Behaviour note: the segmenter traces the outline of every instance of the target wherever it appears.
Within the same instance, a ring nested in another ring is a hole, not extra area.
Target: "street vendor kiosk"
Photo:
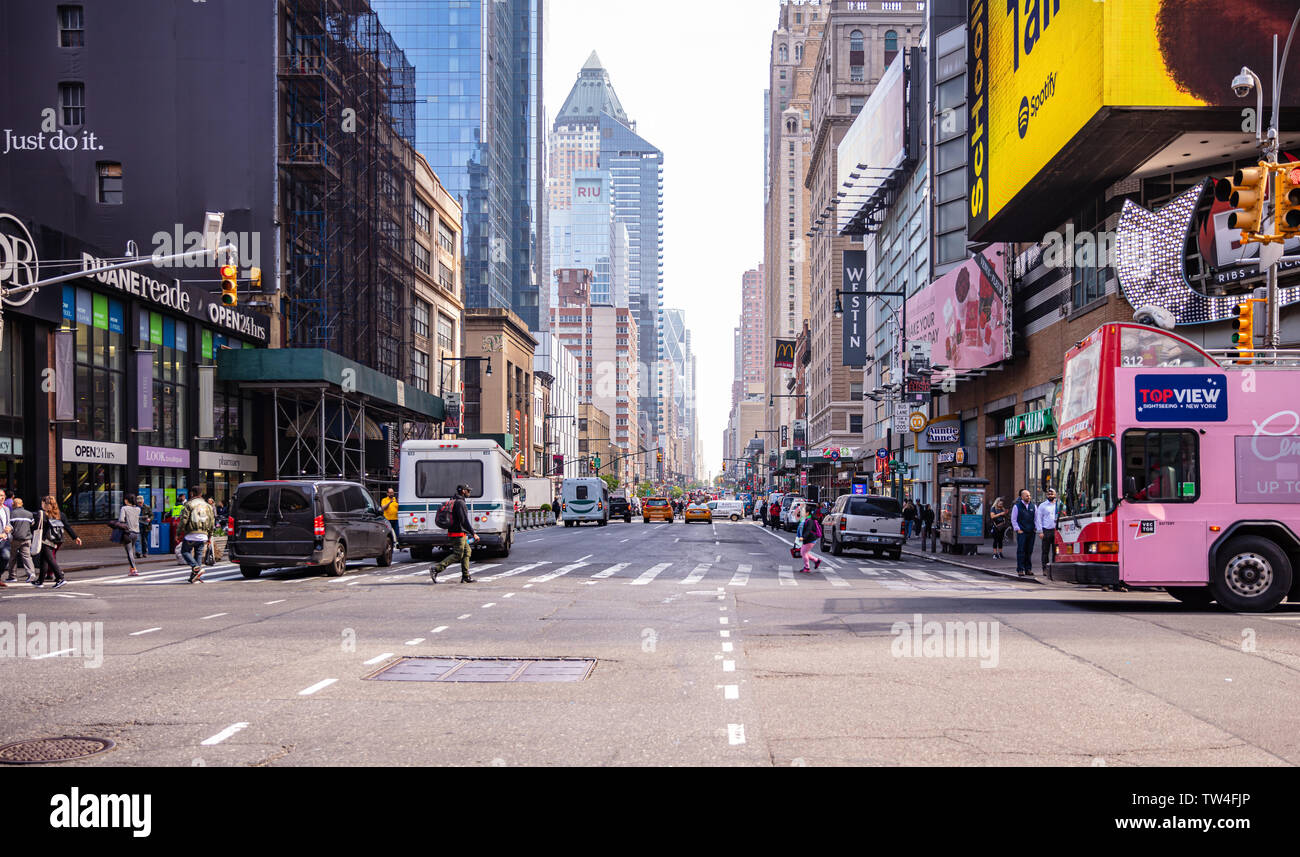
[[[939,539],[943,552],[959,554],[975,554],[984,541],[987,479],[970,477],[950,477],[940,480]]]

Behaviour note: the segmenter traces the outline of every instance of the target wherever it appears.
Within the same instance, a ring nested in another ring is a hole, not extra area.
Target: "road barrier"
[[[545,512],[538,510],[527,510],[515,513],[515,528],[522,530],[553,526],[556,522],[553,512]]]

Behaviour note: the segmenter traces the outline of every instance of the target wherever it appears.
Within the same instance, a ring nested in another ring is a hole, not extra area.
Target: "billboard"
[[[1072,193],[1128,174],[1183,130],[1241,131],[1243,102],[1234,95],[1229,84],[1242,65],[1242,45],[1270,45],[1272,33],[1288,33],[1295,4],[1263,0],[1232,4],[1209,0],[1126,0],[1106,3],[1014,0],[1005,3],[971,0],[968,24],[968,169],[970,233],[977,238],[1003,237],[1007,228],[1030,229],[1034,224],[1019,195],[1031,182],[1036,185],[1033,204],[1054,202],[1058,210],[1071,202],[1052,192],[1067,189]],[[1300,102],[1300,89],[1290,86],[1283,96],[1289,107]],[[1299,52],[1288,61],[1288,76],[1300,73]],[[1186,111],[1190,107],[1223,107],[1231,110]],[[1002,220],[1003,228],[986,228]]]
[[[907,160],[906,80],[904,72],[905,51],[899,51],[837,147],[837,187],[855,186],[865,189],[880,183],[889,171],[901,166]],[[857,205],[845,204],[838,208],[838,231],[842,231],[858,210]],[[859,164],[864,165],[871,172],[860,183],[853,179]]]
[[[1003,251],[991,247],[973,259],[966,261],[907,300],[907,339],[911,342],[923,341],[930,343],[932,364],[959,371],[974,370],[1006,360],[1011,354],[1011,303]]]
[[[775,345],[774,368],[781,368],[792,369],[794,365],[794,357],[796,340],[791,340],[777,339]]]

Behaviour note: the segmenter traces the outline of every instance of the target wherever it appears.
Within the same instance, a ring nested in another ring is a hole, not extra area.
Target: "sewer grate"
[[[83,758],[110,750],[115,747],[115,743],[108,739],[75,736],[27,740],[0,746],[0,764],[36,764],[62,762]]]
[[[365,677],[368,680],[437,682],[577,682],[587,679],[597,662],[593,659],[555,658],[511,658],[405,657]]]

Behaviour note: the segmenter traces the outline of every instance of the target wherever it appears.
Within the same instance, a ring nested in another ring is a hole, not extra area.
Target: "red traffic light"
[[[220,266],[219,270],[220,276],[224,279],[235,279],[237,276],[237,269],[235,265],[228,264]]]

